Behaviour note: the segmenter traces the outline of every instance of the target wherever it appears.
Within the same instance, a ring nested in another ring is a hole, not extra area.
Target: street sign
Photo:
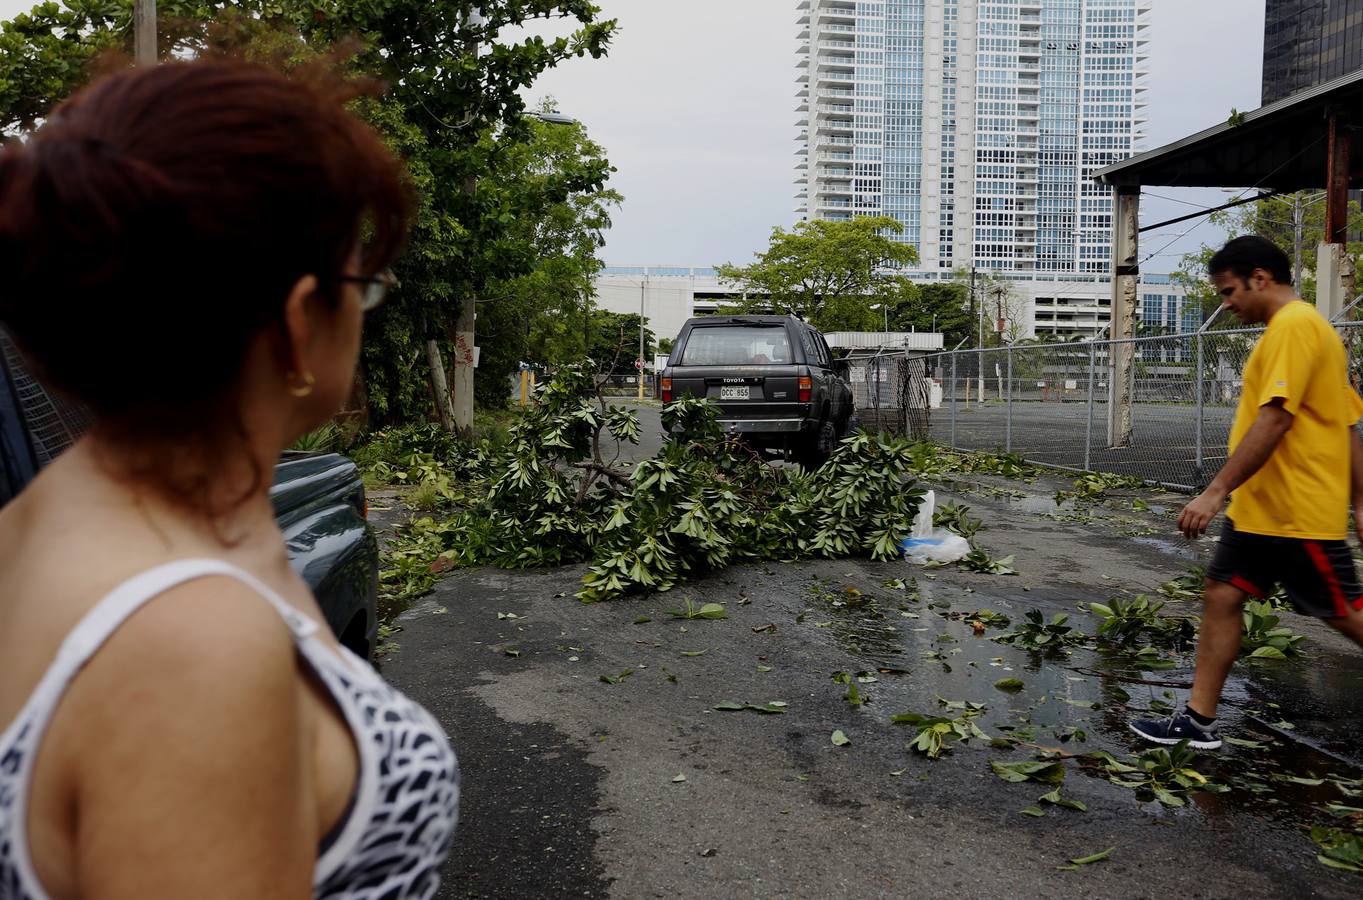
[[[644,363],[642,358],[636,358],[635,365],[636,370],[642,371]]]

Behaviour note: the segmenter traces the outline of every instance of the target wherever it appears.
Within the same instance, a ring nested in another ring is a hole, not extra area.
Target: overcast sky
[[[605,258],[611,264],[709,265],[725,261],[744,262],[765,244],[772,225],[790,226],[794,218],[796,0],[598,0],[606,16],[619,19],[621,28],[607,58],[574,60],[543,76],[530,95],[555,95],[562,112],[582,120],[618,169],[612,184],[626,197],[608,237]],[[1225,120],[1232,107],[1245,111],[1259,106],[1264,0],[1155,0],[1151,40],[1150,118],[1146,147],[1155,147]],[[1156,253],[1143,267],[1149,272],[1170,272],[1182,253],[1219,236],[1216,228],[1195,221],[1142,235],[1142,257]],[[1162,220],[1228,199],[1216,190],[1155,189],[1184,203],[1148,198],[1141,213],[1146,224]],[[0,0],[0,18],[33,6],[27,0]]]

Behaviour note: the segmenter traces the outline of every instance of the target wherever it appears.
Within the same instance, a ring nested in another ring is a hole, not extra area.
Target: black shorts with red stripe
[[[1236,530],[1230,520],[1226,520],[1219,543],[1207,573],[1207,579],[1230,584],[1258,598],[1265,598],[1280,583],[1296,610],[1303,614],[1319,618],[1347,617],[1352,609],[1363,609],[1363,590],[1360,586],[1352,553],[1346,540],[1313,540],[1253,534]]]

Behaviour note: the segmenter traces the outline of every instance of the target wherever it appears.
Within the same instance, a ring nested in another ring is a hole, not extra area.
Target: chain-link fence
[[[1262,329],[1258,327],[1130,339],[1027,345],[906,357],[897,360],[900,416],[883,427],[960,449],[1015,452],[1033,463],[1068,469],[1113,472],[1187,491],[1201,489],[1225,461],[1229,434],[1241,388],[1241,374]],[[1336,324],[1348,352],[1351,379],[1356,386],[1363,376],[1363,321]],[[1112,390],[1109,365],[1120,354],[1130,354],[1128,390]],[[1109,412],[1115,397],[1119,404],[1116,447],[1110,439]],[[1127,414],[1130,422],[1129,436],[1123,436]]]
[[[849,358],[848,378],[852,391],[854,407],[859,421],[865,428],[899,433],[904,430],[904,407],[901,401],[901,392],[905,377],[902,367],[902,351],[888,351],[869,356]]]

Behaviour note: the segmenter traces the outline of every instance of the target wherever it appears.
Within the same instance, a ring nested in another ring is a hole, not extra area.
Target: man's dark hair
[[[1208,272],[1213,276],[1227,272],[1244,281],[1248,281],[1255,269],[1261,269],[1270,274],[1277,283],[1290,286],[1292,282],[1290,261],[1284,251],[1267,239],[1257,235],[1244,235],[1231,240],[1211,258],[1208,264]]]

